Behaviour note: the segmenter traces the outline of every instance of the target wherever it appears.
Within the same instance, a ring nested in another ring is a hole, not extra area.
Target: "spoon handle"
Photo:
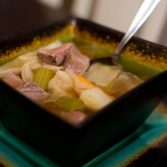
[[[127,43],[131,38],[137,31],[142,25],[153,11],[156,7],[160,1],[161,0],[144,0],[139,9],[128,30],[127,32],[124,36],[121,41],[118,45],[114,53],[112,53],[116,56],[119,56],[122,50]],[[118,60],[118,57],[117,58]]]

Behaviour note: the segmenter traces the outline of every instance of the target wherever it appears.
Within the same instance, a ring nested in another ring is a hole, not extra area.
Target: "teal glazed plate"
[[[12,134],[45,157],[55,163],[61,166],[70,167],[81,166],[99,155],[112,146],[118,143],[130,135],[143,124],[146,119],[152,112],[166,94],[167,90],[167,48],[163,46],[135,37],[134,37],[126,47],[119,61],[125,70],[132,72],[145,80],[142,84],[122,96],[82,123],[78,124],[77,126],[73,126],[63,121],[59,118],[46,111],[42,108],[25,97],[1,81],[0,84],[0,120],[3,126]],[[97,24],[90,21],[77,18],[68,18],[47,26],[34,30],[30,30],[17,33],[11,36],[5,37],[0,39],[0,64],[3,64],[26,52],[31,51],[57,40],[64,42],[74,42],[82,52],[90,57],[92,61],[99,59],[99,61],[106,61],[110,60],[110,56],[123,35],[123,33],[117,31]]]

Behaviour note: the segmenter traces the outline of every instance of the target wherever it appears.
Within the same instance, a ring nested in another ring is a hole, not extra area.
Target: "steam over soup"
[[[66,121],[72,124],[76,124],[81,122],[91,115],[115,100],[115,99],[136,86],[142,82],[137,76],[131,73],[123,71],[121,65],[118,66],[108,65],[98,62],[90,63],[90,59],[87,55],[83,55],[73,43],[67,43],[63,44],[57,41],[47,46],[39,49],[33,52],[29,52],[16,58],[16,59],[0,67],[0,76],[2,80],[35,102],[41,105],[50,112],[59,116]]]

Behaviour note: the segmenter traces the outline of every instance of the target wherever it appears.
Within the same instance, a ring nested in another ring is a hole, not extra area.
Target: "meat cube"
[[[70,70],[76,74],[78,74],[83,75],[88,68],[90,63],[90,61],[88,57],[80,53],[80,52],[74,45],[71,49],[69,54],[65,61],[64,66],[64,68]]]
[[[44,90],[37,85],[31,81],[27,81],[22,88],[19,89],[19,92],[23,93],[22,94],[35,101],[39,101],[43,100],[47,98],[49,94]]]
[[[24,85],[24,81],[18,76],[12,73],[8,73],[3,79],[3,81],[9,85],[14,88],[18,88],[23,86]]]
[[[63,65],[64,63],[64,68],[67,69],[68,69],[77,74],[81,74],[81,75],[85,73],[89,66],[89,58],[81,53],[80,52],[76,47],[74,44],[70,43],[66,44],[65,44],[58,48],[52,49],[41,49],[38,53],[38,57],[43,61],[46,63],[54,65]]]
[[[46,63],[54,65],[61,65],[64,61],[68,55],[70,51],[71,47],[73,47],[73,44],[69,43],[67,44],[65,44],[57,48],[53,49],[43,49],[39,50],[37,54],[39,58],[40,59]]]
[[[71,112],[60,112],[59,116],[64,120],[73,125],[76,125],[82,122],[86,119],[86,114],[80,111],[75,111]]]

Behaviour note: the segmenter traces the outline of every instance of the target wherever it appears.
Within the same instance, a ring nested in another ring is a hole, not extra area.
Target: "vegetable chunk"
[[[43,67],[41,67],[37,69],[33,77],[33,81],[40,87],[46,90],[48,89],[48,85],[50,80],[54,77],[55,74],[54,71],[51,70]]]
[[[75,110],[83,111],[85,110],[85,106],[83,102],[79,99],[74,97],[65,96],[60,98],[56,101],[57,106],[61,108],[66,111],[77,111]]]
[[[99,88],[98,87],[94,87],[94,88],[89,89],[82,92],[80,96],[80,98],[91,111],[98,112],[96,111],[101,109],[110,103],[115,100],[115,98],[108,95]]]

